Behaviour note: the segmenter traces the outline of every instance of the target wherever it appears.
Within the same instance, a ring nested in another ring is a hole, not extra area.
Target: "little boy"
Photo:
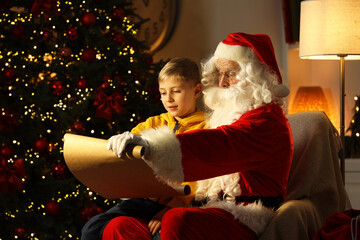
[[[136,135],[141,135],[141,131],[151,128],[155,128],[166,125],[177,134],[190,130],[204,128],[206,124],[203,111],[196,110],[196,102],[201,93],[201,87],[199,70],[195,62],[185,58],[174,58],[166,64],[160,72],[158,78],[159,88],[162,104],[168,112],[157,116],[150,117],[144,122],[139,124],[129,132],[113,136],[109,139],[108,146],[108,150],[113,150],[114,153],[120,157],[123,152],[132,133]],[[127,239],[131,239],[132,232],[137,232],[142,231],[145,239],[160,239],[159,232],[162,217],[170,208],[189,206],[193,198],[196,191],[196,182],[191,183],[187,183],[192,189],[189,195],[182,197],[176,197],[152,199],[129,199],[123,201],[106,212],[98,215],[89,220],[83,227],[81,238],[83,240],[116,239],[121,237]]]

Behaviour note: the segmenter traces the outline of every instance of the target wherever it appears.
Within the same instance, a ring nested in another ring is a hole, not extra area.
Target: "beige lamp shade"
[[[360,0],[309,0],[301,2],[300,25],[300,30],[299,53],[300,58],[311,59],[334,59],[339,60],[339,56],[346,56],[347,60],[360,60]]]

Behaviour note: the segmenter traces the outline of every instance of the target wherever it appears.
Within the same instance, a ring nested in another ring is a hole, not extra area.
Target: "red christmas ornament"
[[[48,216],[55,217],[59,215],[61,209],[59,204],[55,201],[53,201],[53,200],[45,204],[45,211]]]
[[[60,56],[64,58],[69,58],[71,56],[72,52],[71,48],[67,47],[64,47],[60,49]]]
[[[112,33],[111,36],[113,41],[115,41],[117,43],[121,46],[121,45],[125,44],[125,39],[122,34],[118,33]]]
[[[24,39],[25,37],[25,27],[22,25],[16,25],[12,28],[11,33],[11,35],[16,37],[20,39]]]
[[[82,122],[78,120],[74,122],[72,126],[72,128],[75,134],[76,132],[77,134],[82,132],[83,130],[84,132],[84,126]]]
[[[5,159],[10,159],[14,154],[14,153],[13,149],[9,146],[6,145],[2,147],[1,146],[0,153]]]
[[[77,88],[79,89],[83,89],[87,88],[88,84],[86,79],[82,78],[77,82]]]
[[[94,99],[93,105],[98,106],[97,110],[96,111],[95,116],[98,117],[104,118],[110,121],[113,113],[118,114],[122,111],[124,103],[124,98],[121,92],[119,91],[114,91],[109,97],[106,93],[102,88],[98,88],[100,89],[95,90]]]
[[[96,58],[96,51],[94,49],[90,48],[86,48],[85,50],[84,48],[81,58],[82,60],[90,63],[94,61]]]
[[[42,38],[44,41],[48,41],[52,36],[52,31],[50,29],[46,29],[43,31]]]
[[[60,163],[56,163],[52,166],[51,171],[51,173],[54,177],[59,178],[65,177],[64,176],[66,172],[66,165],[64,163],[58,162]]]
[[[89,220],[94,216],[99,214],[103,212],[103,209],[100,207],[94,204],[91,205],[91,206],[83,208],[81,213],[82,219],[85,222]]]
[[[124,10],[120,8],[115,8],[117,9],[113,10],[112,15],[113,13],[113,18],[116,20],[123,20],[123,19],[125,15],[125,14]]]
[[[66,31],[66,37],[72,40],[74,40],[78,38],[77,28],[75,27],[68,27]]]
[[[4,69],[3,74],[3,78],[8,82],[12,82],[16,79],[16,75],[14,69],[9,67],[8,67]]]
[[[26,173],[25,170],[24,163],[24,159],[21,158],[14,161],[13,165],[8,165],[4,157],[0,155],[0,191],[4,193],[5,194],[10,193],[10,194],[14,192],[16,190],[20,190],[22,187],[22,177],[24,177]]]
[[[26,232],[25,228],[21,227],[18,227],[14,229],[14,232],[17,237],[21,238],[26,236]]]
[[[42,137],[44,138],[41,138],[35,141],[34,145],[34,149],[40,153],[43,153],[47,151],[48,149],[49,144],[46,138]]]
[[[82,16],[82,20],[81,21],[83,25],[88,27],[89,26],[96,24],[96,16],[92,13],[86,13]]]
[[[50,84],[50,90],[52,94],[56,95],[60,95],[64,92],[65,88],[62,81],[60,80],[53,80]]]

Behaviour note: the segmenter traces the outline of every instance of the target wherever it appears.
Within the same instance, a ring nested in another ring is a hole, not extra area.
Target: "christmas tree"
[[[157,97],[157,76],[163,62],[153,63],[152,56],[146,52],[148,45],[136,39],[136,32],[144,20],[134,14],[134,10],[127,0],[84,0],[80,1],[32,0],[9,0],[0,2],[0,63],[2,74],[0,78],[0,239],[79,239],[82,226],[89,219],[96,214],[106,210],[121,200],[105,199],[93,192],[74,178],[67,168],[62,155],[63,137],[66,132],[106,139],[113,135],[130,129],[151,115],[159,114],[163,109]]]
[[[355,96],[354,98],[355,102],[354,111],[354,115],[352,119],[349,127],[346,131],[351,131],[351,136],[349,141],[350,145],[350,154],[351,158],[360,157],[360,109],[360,100],[359,96]]]

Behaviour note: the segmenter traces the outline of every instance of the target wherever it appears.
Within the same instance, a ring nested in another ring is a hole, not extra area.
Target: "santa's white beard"
[[[238,84],[227,88],[223,88],[215,87],[208,89],[204,92],[204,101],[207,107],[213,111],[209,115],[208,121],[210,128],[215,128],[222,125],[230,124],[239,119],[241,115],[253,109],[252,96],[250,93],[250,89],[243,89]],[[223,192],[226,196],[227,200],[232,201],[241,194],[239,182],[240,177],[239,173],[235,173],[204,180],[198,181],[198,188],[195,196],[195,200],[199,201],[207,198],[210,202],[218,199],[218,193]]]
[[[207,119],[210,127],[213,128],[223,125],[232,123],[236,120],[240,118],[241,115],[253,109],[251,89],[241,87],[239,83],[228,88],[224,88],[214,87],[207,89],[204,93],[204,101],[206,106],[212,111],[209,115]]]

